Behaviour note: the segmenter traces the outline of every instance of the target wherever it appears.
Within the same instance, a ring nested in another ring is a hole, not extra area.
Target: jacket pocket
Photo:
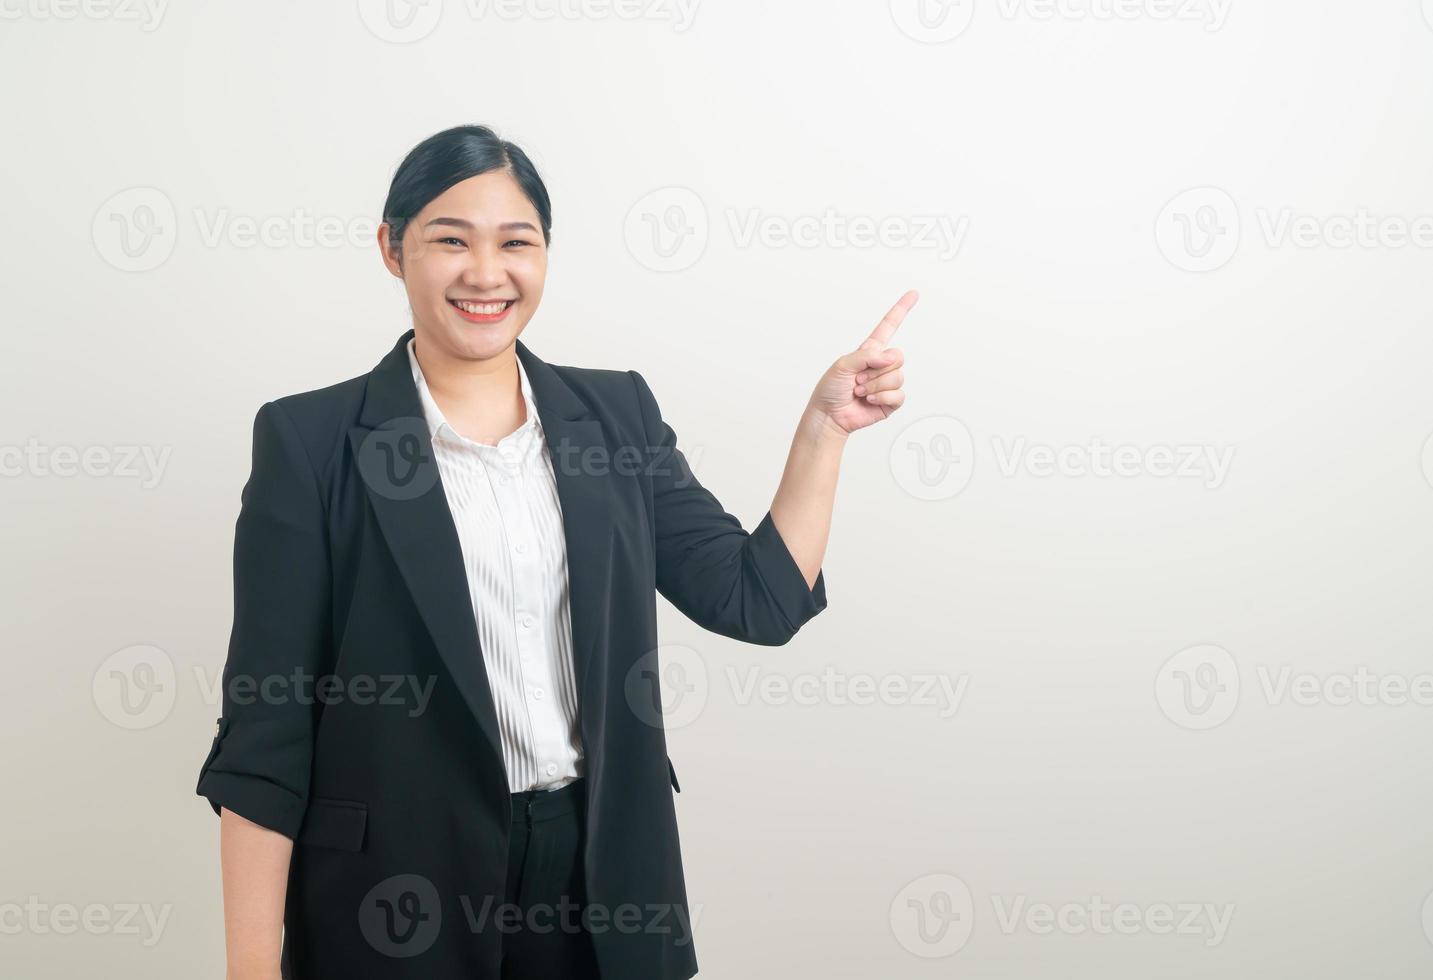
[[[364,847],[368,807],[365,803],[325,798],[313,798],[309,802],[297,839],[298,844],[352,851],[361,851]]]
[[[676,775],[674,766],[669,756],[667,758],[671,785],[676,792],[681,792],[680,786]]]

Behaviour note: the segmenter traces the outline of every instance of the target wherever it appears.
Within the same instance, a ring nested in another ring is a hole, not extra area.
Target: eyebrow
[[[452,217],[436,217],[425,223],[424,228],[436,225],[454,226],[469,230],[474,230],[475,226],[464,219]],[[521,230],[525,230],[536,233],[538,229],[530,223],[525,221],[504,222],[498,226],[498,231],[507,232]]]

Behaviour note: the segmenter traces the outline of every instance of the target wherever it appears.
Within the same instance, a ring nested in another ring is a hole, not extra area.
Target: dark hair
[[[510,172],[538,213],[545,244],[551,244],[551,204],[545,185],[527,155],[514,143],[502,140],[487,126],[469,125],[450,128],[425,139],[410,151],[395,172],[383,210],[383,220],[390,225],[389,242],[401,258],[401,243],[407,225],[428,203],[459,182],[480,174],[502,170]]]

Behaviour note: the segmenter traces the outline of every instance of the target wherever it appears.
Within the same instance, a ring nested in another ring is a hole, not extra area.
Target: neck
[[[445,417],[461,434],[481,442],[491,442],[511,432],[526,421],[526,408],[522,393],[515,342],[489,358],[458,358],[425,343],[415,336],[414,353],[430,393]]]

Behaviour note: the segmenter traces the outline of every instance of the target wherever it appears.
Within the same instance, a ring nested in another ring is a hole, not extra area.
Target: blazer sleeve
[[[639,372],[629,371],[636,386],[647,443],[645,454],[652,486],[657,590],[683,614],[707,630],[750,643],[773,646],[785,644],[810,619],[827,607],[823,569],[810,588],[776,529],[769,510],[750,534],[696,478],[676,443],[676,433],[663,419],[651,390]]]
[[[234,617],[223,676],[222,708],[209,754],[201,769],[196,793],[208,799],[216,815],[223,807],[290,838],[296,837],[306,809],[315,723],[314,684],[328,658],[331,587],[326,512],[312,464],[291,420],[276,402],[261,406],[254,421],[251,473],[243,489],[235,533],[233,564]]]

